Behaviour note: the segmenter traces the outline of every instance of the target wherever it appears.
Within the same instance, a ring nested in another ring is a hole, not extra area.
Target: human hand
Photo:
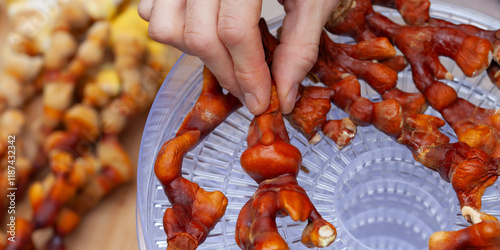
[[[141,0],[138,8],[140,16],[149,22],[149,35],[155,40],[175,47],[186,53],[199,57],[217,78],[221,86],[240,99],[255,116],[264,112],[270,104],[271,78],[269,69],[266,64],[258,24],[261,13],[262,1],[236,0]],[[314,1],[294,0],[278,0],[284,7],[286,14],[283,23],[280,44],[276,49],[271,69],[276,84],[282,112],[287,114],[292,111],[297,94],[298,86],[303,80],[317,59],[319,39],[325,23],[339,0],[318,0]]]

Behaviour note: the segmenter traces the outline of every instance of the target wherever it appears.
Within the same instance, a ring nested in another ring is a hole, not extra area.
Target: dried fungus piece
[[[427,0],[416,0],[414,1],[399,1],[399,5],[403,4],[408,5],[413,5],[412,7],[406,8],[406,12],[402,11],[399,6],[397,7],[406,23],[410,25],[425,25],[423,24],[439,27],[446,27],[458,29],[468,34],[468,35],[480,37],[490,41],[493,48],[492,59],[498,63],[500,59],[500,30],[485,30],[469,24],[457,24],[444,20],[436,18],[430,18],[429,11],[430,2]],[[398,1],[388,0],[374,0],[373,3],[395,8]],[[498,66],[493,62],[488,69],[492,82],[496,84],[497,80],[494,76]],[[416,22],[414,17],[423,17],[420,21]]]
[[[336,239],[336,230],[334,226],[322,219],[307,196],[305,190],[300,187],[294,177],[290,175],[282,175],[282,176],[264,181],[260,184],[252,199],[246,203],[240,212],[236,228],[236,243],[243,249],[289,249],[288,245],[279,234],[275,220],[277,216],[289,215],[294,221],[308,221],[308,224],[302,233],[301,242],[308,247],[327,247]]]
[[[177,133],[178,136],[184,133],[184,132],[197,130],[201,132],[200,137],[204,138],[229,116],[233,112],[241,106],[241,104],[238,99],[230,94],[224,94],[222,89],[214,75],[204,66],[203,73],[203,88],[199,97],[192,110],[187,115]]]
[[[409,25],[419,25],[427,23],[430,19],[429,11],[431,4],[429,0],[372,0],[373,5],[379,5],[393,8],[397,9],[403,18],[405,22]]]
[[[500,88],[500,67],[498,64],[492,63],[488,69],[487,68],[488,75],[490,79],[495,85],[498,88]]]
[[[108,21],[101,21],[92,24],[87,33],[87,37],[78,47],[76,53],[70,62],[63,61],[55,64],[57,64],[54,69],[48,68],[44,77],[46,82],[43,89],[44,115],[42,119],[43,123],[42,128],[42,134],[46,135],[53,131],[59,124],[64,113],[74,102],[74,94],[78,79],[82,76],[87,69],[95,66],[102,62],[104,56],[105,48],[109,38],[110,27]],[[55,61],[60,61],[64,59],[52,59]],[[52,67],[50,63],[47,67]],[[56,46],[55,50],[59,49]]]
[[[500,156],[499,149],[500,128],[496,121],[498,120],[498,111],[479,108],[466,100],[458,97],[456,91],[437,79],[451,79],[451,75],[439,62],[438,55],[443,55],[454,59],[467,76],[475,75],[487,68],[490,62],[491,44],[486,39],[468,35],[460,30],[448,27],[436,27],[400,26],[387,19],[379,14],[375,14],[368,19],[371,25],[382,34],[391,38],[397,46],[407,58],[412,67],[413,78],[417,87],[425,96],[430,105],[441,113],[457,134],[460,141],[466,142],[471,146],[480,148],[496,157]],[[468,115],[458,115],[464,113]]]
[[[397,99],[399,103],[403,105],[403,109],[407,112],[416,113],[423,113],[427,107],[425,99],[421,93],[407,93],[400,90],[396,87],[398,77],[396,71],[389,67],[381,63],[376,62],[377,60],[392,59],[395,55],[395,50],[386,38],[375,38],[352,45],[339,44],[332,41],[324,31],[320,41],[320,54],[316,63],[311,71],[316,76],[318,80],[327,85],[333,84],[343,79],[347,75],[354,75],[364,80],[386,100],[392,98]]]
[[[485,30],[469,24],[455,24],[441,19],[431,18],[427,24],[438,27],[443,27],[454,28],[464,32],[469,35],[479,37],[488,40],[491,44],[493,48],[492,58],[496,63],[500,63],[500,30]]]
[[[377,36],[368,28],[368,24],[365,16],[369,15],[373,11],[371,2],[368,0],[342,0],[326,23],[325,28],[329,31],[335,34],[352,36],[357,41],[362,41],[371,39]]]
[[[500,174],[499,170],[500,164],[500,159],[492,157],[485,152],[479,149],[471,148],[467,143],[457,142],[458,143],[438,145],[432,148],[424,148],[420,150],[415,158],[424,165],[440,173],[441,177],[446,181],[451,183],[458,197],[461,207],[468,206],[477,209],[481,209],[481,198],[485,190],[495,182]]]
[[[248,148],[243,153],[240,160],[243,168],[259,185],[258,190],[244,206],[239,214],[236,229],[236,243],[243,249],[289,249],[288,245],[279,234],[275,220],[277,216],[289,215],[295,221],[308,221],[308,224],[304,230],[301,239],[302,243],[309,247],[325,247],[331,244],[336,238],[336,231],[335,227],[323,219],[309,199],[304,189],[299,186],[296,179],[301,165],[302,159],[300,151],[289,143],[289,139],[280,110],[275,86],[273,84],[270,107],[262,115],[254,117],[251,123],[247,140]]]
[[[356,8],[352,9],[346,14],[346,18],[364,12],[363,20],[358,20],[358,26],[350,27],[350,33],[358,33],[367,30],[377,35],[389,38],[400,51],[404,54],[411,66],[413,79],[418,90],[423,94],[430,105],[441,113],[445,119],[455,130],[460,140],[466,141],[470,145],[480,148],[498,157],[498,146],[499,130],[497,122],[499,113],[495,110],[486,110],[479,108],[465,100],[458,97],[455,90],[439,80],[444,79],[452,80],[454,78],[439,61],[439,56],[445,56],[455,60],[457,64],[467,76],[473,76],[479,74],[487,68],[491,61],[492,43],[486,38],[475,36],[468,33],[479,33],[475,27],[477,32],[462,31],[473,28],[466,26],[455,26],[443,24],[443,26],[428,25],[422,26],[409,26],[397,24],[373,10],[371,3],[367,0],[360,0]],[[484,143],[479,140],[480,136],[470,136],[477,133],[486,136],[488,143]],[[472,112],[465,116],[457,116],[464,113],[456,111],[464,109]],[[326,26],[329,31],[336,32],[336,26]],[[335,24],[341,26],[347,23],[340,22]]]
[[[298,92],[298,99],[291,113],[285,116],[295,128],[303,134],[309,141],[311,143],[316,136],[318,131],[322,129],[323,125],[327,122],[326,114],[331,110],[330,97],[333,95],[332,90],[323,87],[309,86],[305,87],[301,85]]]
[[[483,222],[469,226],[469,227],[456,231],[444,232],[446,231],[440,231],[432,234],[429,240],[429,249],[433,250],[444,249],[473,249],[492,250],[496,250],[500,248],[500,222],[496,221],[483,221]]]
[[[229,94],[224,94],[214,75],[204,66],[203,77],[203,88],[199,98],[184,120],[174,138],[166,142],[159,151],[155,164],[155,174],[162,184],[164,191],[172,205],[172,208],[167,209],[164,215],[163,222],[169,245],[167,249],[194,249],[205,240],[209,233],[224,214],[227,204],[227,198],[220,191],[207,192],[197,184],[182,177],[182,161],[186,153],[192,149],[230,115],[234,111],[242,105],[237,98]]]
[[[163,222],[168,241],[169,249],[194,249],[205,240],[208,234],[225,212],[227,204],[227,199],[220,191],[208,192],[201,188],[196,184],[182,177],[181,170],[183,157],[189,150],[197,144],[200,138],[200,131],[187,131],[164,144],[160,150],[155,165],[155,173],[162,184],[166,194],[172,204],[172,208],[168,208],[165,212]]]
[[[323,124],[322,130],[323,134],[333,140],[336,144],[339,149],[341,149],[350,144],[351,141],[355,136],[357,132],[357,125],[353,123],[349,116],[340,120],[330,120]]]

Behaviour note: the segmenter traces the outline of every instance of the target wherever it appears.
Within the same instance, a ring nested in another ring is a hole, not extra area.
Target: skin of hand
[[[258,115],[264,112],[269,105],[271,88],[271,72],[266,64],[258,25],[261,13],[262,0],[253,1],[245,0],[141,0],[138,7],[139,15],[145,20],[149,22],[149,34],[151,38],[159,42],[173,46],[186,53],[199,57],[217,78],[221,86],[245,103],[251,113]],[[286,114],[291,112],[297,97],[298,87],[317,59],[320,36],[326,21],[337,4],[338,0],[278,0],[284,7],[286,14],[283,21],[280,44],[276,49],[271,70],[276,84],[282,112]]]

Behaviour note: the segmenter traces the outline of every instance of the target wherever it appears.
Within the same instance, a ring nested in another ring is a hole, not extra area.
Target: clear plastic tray
[[[429,235],[438,230],[455,230],[469,224],[459,215],[458,202],[450,184],[442,181],[438,174],[427,169],[415,161],[408,150],[372,127],[359,128],[357,136],[350,145],[340,151],[331,140],[324,138],[316,145],[309,145],[306,139],[287,123],[292,144],[299,148],[304,158],[303,165],[308,171],[299,173],[299,183],[308,193],[319,212],[338,229],[337,240],[327,249],[426,249]],[[154,174],[153,167],[157,152],[163,143],[172,138],[199,95],[202,85],[202,62],[196,58],[183,55],[172,70],[162,86],[150,112],[143,135],[139,158],[137,204],[137,227],[139,244],[142,249],[165,249],[167,244],[162,222],[163,213],[170,204]],[[210,135],[186,156],[183,163],[183,176],[209,191],[220,190],[228,197],[229,201],[226,213],[199,249],[239,249],[234,238],[236,219],[241,208],[253,194],[258,185],[241,169],[239,159],[246,146],[246,135],[252,115],[244,107],[233,114]],[[446,82],[456,89],[460,96],[484,108],[500,108],[500,92],[484,74],[475,78],[466,78],[452,60],[442,58],[444,65],[455,75],[455,80]],[[500,21],[483,14],[452,5],[433,1],[431,8],[431,16],[455,22],[472,24],[485,29],[499,29]],[[277,219],[280,233],[292,249],[307,249],[299,242],[305,223],[295,222],[287,217]],[[483,211],[500,217],[500,181],[496,181],[483,195]],[[409,70],[400,73],[398,87],[405,91],[416,92]],[[362,95],[374,101],[380,101],[379,95],[363,83]],[[384,8],[376,9],[399,23],[403,23],[397,11]],[[281,25],[282,17],[267,22],[273,33]],[[329,114],[329,118],[339,119],[347,115],[334,107]],[[455,142],[457,137],[448,125],[442,129]],[[352,42],[349,38],[333,36],[335,40],[341,42]],[[426,113],[441,117],[438,113],[429,108]]]

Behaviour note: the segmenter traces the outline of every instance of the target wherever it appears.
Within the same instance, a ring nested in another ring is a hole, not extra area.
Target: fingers
[[[271,88],[271,79],[269,69],[265,61],[258,24],[262,1],[230,0],[141,0],[138,10],[141,17],[150,22],[149,31],[150,37],[159,42],[171,45],[187,53],[198,56],[207,66],[219,80],[220,85],[244,102],[247,106],[250,112],[256,115],[263,113],[269,105]],[[281,40],[281,44],[276,49],[272,69],[275,79],[283,113],[288,113],[292,111],[297,93],[298,85],[315,63],[318,51],[319,38],[323,27],[337,1],[326,0],[312,1],[288,0],[283,1],[287,15],[284,20]]]
[[[171,45],[185,52],[199,57],[214,74],[222,86],[245,103],[250,111],[255,114],[263,113],[269,105],[271,80],[269,70],[265,62],[258,24],[262,2],[239,0],[235,1],[223,0],[142,0],[138,8],[139,13],[143,19],[150,21],[149,32],[150,37],[159,42]]]
[[[187,53],[189,53],[184,44],[184,34],[185,18],[186,14],[185,10],[186,4],[186,0],[153,0],[153,6],[150,12],[149,27],[149,36],[154,40],[158,42],[171,45]],[[143,8],[146,8],[146,2],[143,3]]]
[[[146,21],[148,21],[148,23],[150,19],[151,9],[152,9],[154,0],[141,0],[138,5],[138,12],[140,17]]]
[[[229,53],[219,39],[217,33],[217,22],[219,10],[219,4],[220,0],[156,0],[142,0],[139,7],[139,11],[144,19],[148,18],[148,14],[147,10],[149,7],[149,34],[152,39],[159,42],[171,45],[186,53],[198,56],[207,66],[217,78],[221,85],[234,95],[242,99],[242,93],[233,74],[233,64]]]
[[[243,101],[243,95],[234,75],[234,69],[232,59],[226,48],[221,42],[217,33],[217,26],[220,4],[220,0],[187,0],[186,7],[186,19],[184,33],[185,44],[186,48],[201,59],[215,76],[219,82],[219,84],[235,96],[239,98]]]
[[[234,66],[234,75],[243,94],[243,97],[250,112],[257,115],[263,113],[267,108],[269,104],[271,88],[271,81],[269,69],[265,61],[263,49],[258,24],[260,16],[262,1],[234,0],[221,0],[218,24],[218,34],[222,42],[230,53]]]
[[[292,111],[297,95],[298,86],[303,80],[316,61],[319,48],[318,48],[320,37],[323,27],[337,2],[329,0],[313,1],[287,0],[283,2],[285,9],[286,15],[284,19],[280,41],[280,45],[276,48],[272,68],[273,75],[276,82],[277,88],[282,110],[282,112],[286,114]]]

